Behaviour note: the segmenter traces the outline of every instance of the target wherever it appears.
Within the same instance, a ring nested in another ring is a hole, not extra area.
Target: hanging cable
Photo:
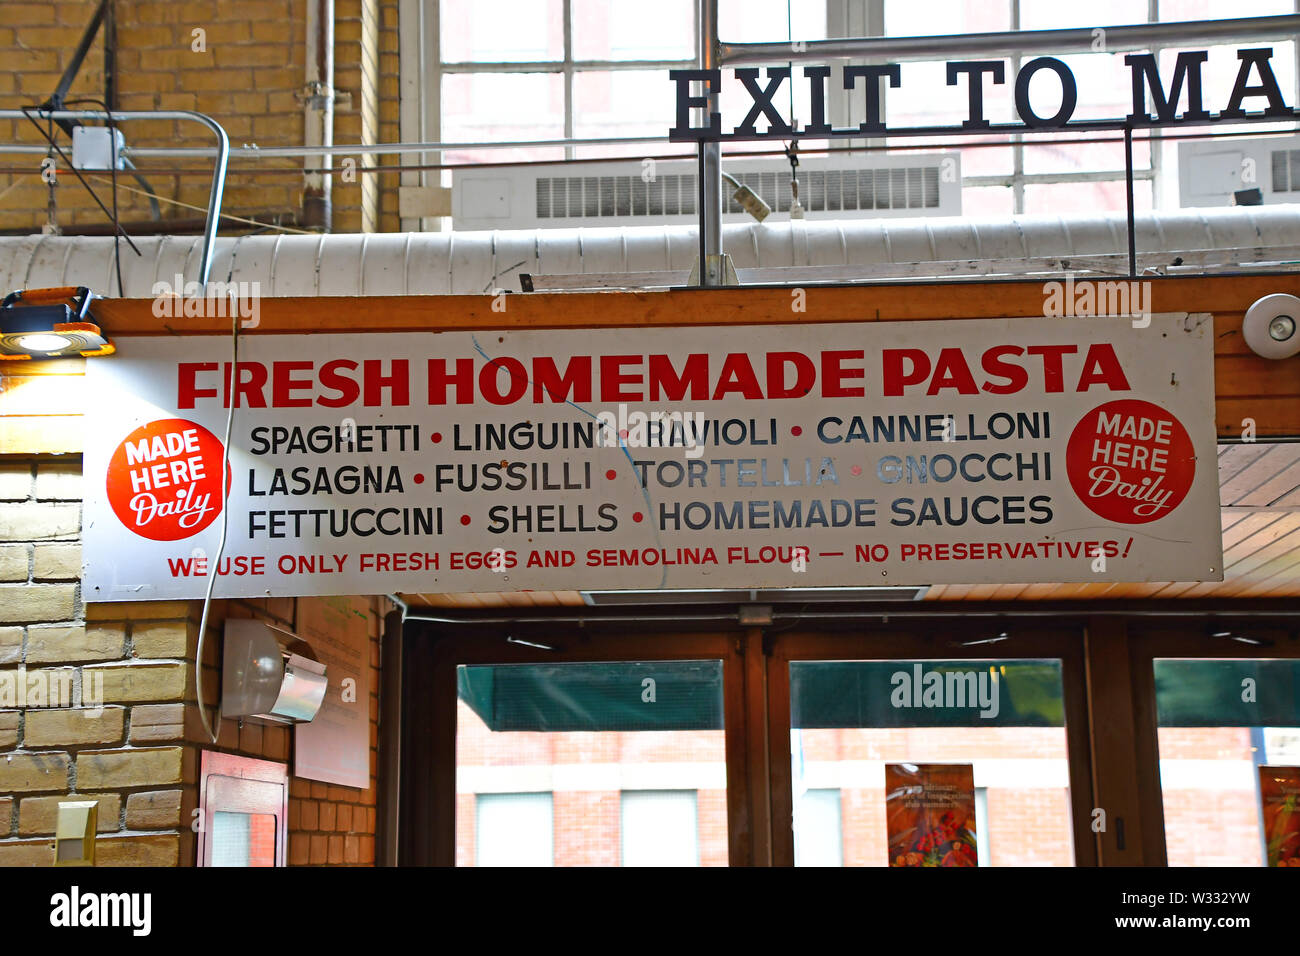
[[[799,199],[799,185],[797,175],[797,169],[799,164],[798,153],[798,142],[796,138],[790,142],[786,148],[785,152],[791,168],[791,192],[790,219],[804,219],[804,209]]]
[[[47,209],[47,220],[42,230],[44,235],[58,235],[60,231],[57,220],[57,207],[55,190],[57,185],[57,169],[53,164],[53,120],[50,119],[50,133],[45,135],[51,145],[47,149],[46,157],[42,164],[42,176],[47,183],[48,188]]]
[[[63,162],[76,176],[104,214],[113,222],[116,232],[126,239],[132,250],[138,255],[142,255],[138,248],[117,222],[113,212],[108,209],[84,177],[57,143],[52,132],[47,133],[31,114],[33,107],[20,107],[20,110],[47,141]]]
[[[222,485],[220,531],[216,555],[211,563],[201,616],[195,656],[195,680],[196,698],[201,724],[213,743],[217,743],[218,733],[208,719],[203,692],[203,654],[209,614],[220,563],[227,539],[228,517],[227,497],[229,493],[230,471],[230,447],[235,409],[238,402],[238,346],[240,317],[236,308],[232,315],[232,357],[230,381],[231,394],[224,437],[222,465]],[[216,726],[220,725],[220,703],[216,708]]]

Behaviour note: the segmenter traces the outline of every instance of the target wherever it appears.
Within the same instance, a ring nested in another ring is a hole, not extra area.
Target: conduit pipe
[[[518,288],[518,273],[540,275],[628,273],[691,269],[699,257],[694,226],[555,229],[482,232],[248,236],[215,240],[214,269],[225,280],[257,283],[261,296],[284,296],[481,294],[487,288]],[[924,263],[1126,255],[1126,215],[1120,214],[1073,218],[1034,216],[992,219],[942,218],[744,223],[724,225],[725,242],[738,269],[810,266],[870,266],[918,281],[951,273]],[[1300,218],[1294,205],[1192,209],[1136,216],[1137,249],[1147,254],[1158,251],[1221,250],[1220,264],[1250,263],[1237,252],[1277,250],[1277,260],[1300,258]],[[108,289],[113,266],[113,238],[32,236],[0,238],[0,290],[71,285]],[[149,297],[154,284],[191,271],[205,241],[202,237],[137,237],[142,255],[121,258],[125,297]]]
[[[332,177],[330,173],[333,141],[335,92],[334,87],[334,0],[308,0],[306,31],[306,85],[303,98],[304,116],[304,142],[307,147],[323,147],[323,151],[305,157],[302,205],[303,225],[308,228],[330,233],[332,226]]]

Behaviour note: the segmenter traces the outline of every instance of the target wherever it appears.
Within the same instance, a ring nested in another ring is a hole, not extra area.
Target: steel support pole
[[[699,214],[702,267],[700,277],[700,286],[716,286],[723,285],[722,246],[721,146],[717,140],[699,142],[701,158],[699,166],[702,179],[700,191],[701,203]],[[718,0],[699,0],[699,16],[698,33],[700,70],[719,69],[718,48]],[[710,115],[719,111],[719,89],[710,85],[704,121],[706,125]]]

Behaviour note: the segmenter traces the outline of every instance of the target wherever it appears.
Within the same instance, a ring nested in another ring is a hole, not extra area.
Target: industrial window
[[[673,100],[666,70],[695,64],[697,0],[663,0],[650,12],[635,4],[582,0],[422,0],[438,40],[437,68],[424,71],[436,118],[418,139],[464,142],[663,136],[673,123]],[[1103,0],[1082,6],[1043,0],[799,0],[720,0],[718,33],[726,41],[814,40],[839,36],[904,36],[1054,29],[1208,18],[1204,0]],[[961,149],[962,214],[981,217],[1020,214],[1084,215],[1125,209],[1124,150],[1117,142],[1069,142],[1077,134],[1038,134],[986,149],[927,140],[928,148]],[[903,62],[903,86],[885,91],[885,116],[892,125],[960,124],[966,104],[965,96],[936,97],[933,91],[946,89],[943,62]],[[1123,51],[1102,48],[1062,57],[1089,92],[1075,118],[1124,117],[1131,109],[1131,87]],[[1150,142],[1140,135],[1134,142],[1135,205],[1138,211],[1179,206],[1177,151],[1161,141],[1158,131]],[[450,163],[589,159],[690,153],[688,144],[649,144],[449,151],[442,158]],[[1283,90],[1300,99],[1295,42],[1269,41],[1275,52],[1272,66]],[[1233,45],[1210,45],[1206,74],[1211,89],[1231,82],[1238,66]],[[1014,119],[1013,81],[986,87],[986,114],[996,122]],[[807,211],[824,219],[851,208],[834,201],[834,183],[825,183],[826,203],[814,209],[805,196],[818,193],[819,184],[801,177]],[[777,103],[784,117],[807,121],[808,85],[792,82],[789,96]],[[1293,0],[1252,0],[1234,15],[1257,16],[1295,13]],[[724,70],[723,113],[729,116],[748,96]],[[833,88],[827,100],[833,124],[850,122],[849,103]],[[556,218],[556,192],[538,194],[539,217]],[[759,190],[775,211],[784,211],[779,192],[788,189],[788,176],[780,186]],[[1172,77],[1175,50],[1156,49],[1163,79]],[[575,206],[576,184],[571,180],[560,199],[567,217]],[[730,144],[728,153],[771,148],[772,143]],[[899,138],[871,144],[916,148],[918,140]],[[1253,127],[1261,135],[1290,129],[1285,123]],[[935,205],[923,197],[905,204],[922,212]],[[1009,57],[1012,76],[1030,56]],[[632,192],[627,209],[635,211],[638,196]],[[804,150],[826,145],[804,139]],[[1288,168],[1285,178],[1294,191],[1294,173]]]
[[[523,866],[546,867],[553,865],[553,798],[550,792],[478,794],[476,802],[477,837],[476,842],[476,865],[481,866]]]
[[[699,850],[697,814],[697,792],[692,790],[644,790],[640,791],[622,791],[621,796],[621,826],[622,866],[699,866]]]

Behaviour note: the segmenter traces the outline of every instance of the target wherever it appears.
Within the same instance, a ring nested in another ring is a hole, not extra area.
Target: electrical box
[[[291,633],[256,620],[229,619],[225,622],[222,675],[221,716],[232,718],[255,718],[267,722],[287,724],[312,721],[323,702],[327,687],[326,666],[317,660],[309,645]]]
[[[57,809],[55,839],[55,866],[94,866],[95,840],[97,826],[97,801],[60,801]]]
[[[72,147],[72,164],[75,168],[83,170],[108,170],[113,168],[115,158],[117,169],[127,169],[126,161],[122,154],[125,144],[123,134],[119,129],[106,127],[77,126],[73,128]]]

